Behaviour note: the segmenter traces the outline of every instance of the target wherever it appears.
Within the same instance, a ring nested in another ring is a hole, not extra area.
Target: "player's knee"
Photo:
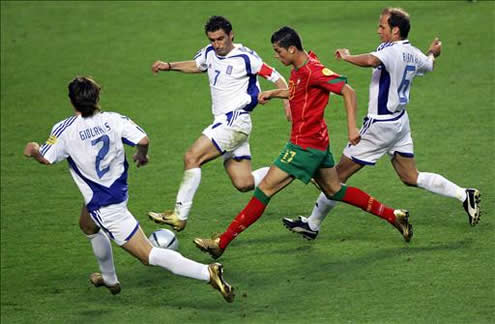
[[[242,180],[240,181],[233,181],[234,186],[238,191],[242,192],[246,192],[250,191],[254,189],[254,182],[252,181],[246,180]]]
[[[83,222],[79,222],[79,226],[81,230],[84,234],[89,235],[95,234],[100,230],[98,226],[92,224],[88,224]]]
[[[200,161],[198,157],[191,151],[187,151],[184,156],[184,164],[186,168],[186,169],[194,167],[198,167],[200,165]]]

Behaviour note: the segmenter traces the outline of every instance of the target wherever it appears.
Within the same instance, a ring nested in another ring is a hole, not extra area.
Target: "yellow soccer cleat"
[[[227,302],[232,303],[234,300],[235,295],[234,292],[234,288],[223,279],[223,268],[222,264],[218,263],[208,264],[208,270],[210,275],[210,279],[209,284],[215,289],[219,291]]]
[[[174,230],[178,232],[182,231],[186,227],[187,221],[188,220],[182,220],[178,218],[177,214],[173,211],[168,210],[162,213],[149,212],[148,215],[150,219],[156,223],[161,224],[165,224],[171,226]]]
[[[214,237],[210,239],[196,238],[193,240],[194,244],[202,251],[208,253],[212,256],[213,259],[217,259],[223,254],[224,250],[224,249],[220,248],[219,244],[220,242],[220,238],[218,237]]]
[[[410,241],[413,235],[413,227],[408,221],[409,216],[409,212],[407,210],[401,209],[397,209],[393,211],[396,218],[395,223],[393,224],[397,229],[403,236],[405,241],[408,242]]]
[[[107,288],[112,294],[113,295],[119,294],[121,290],[120,283],[116,283],[116,284],[111,286],[106,284],[105,283],[102,275],[101,274],[96,272],[97,273],[92,273],[89,278],[89,281],[96,287],[101,287],[103,286]]]

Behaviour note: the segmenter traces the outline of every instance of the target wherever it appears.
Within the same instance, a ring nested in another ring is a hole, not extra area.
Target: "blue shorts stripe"
[[[135,234],[139,227],[139,222],[138,222],[135,227],[132,231],[128,236],[128,237],[125,238],[125,241],[127,241],[131,239],[134,234]],[[156,241],[156,238],[155,239]]]

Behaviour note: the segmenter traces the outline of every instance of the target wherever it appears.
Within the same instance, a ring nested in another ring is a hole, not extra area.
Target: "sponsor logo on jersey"
[[[327,68],[323,68],[321,72],[322,72],[323,75],[328,76],[335,74],[334,72]]]

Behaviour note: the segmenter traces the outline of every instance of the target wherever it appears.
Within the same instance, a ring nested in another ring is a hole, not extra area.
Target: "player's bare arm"
[[[145,165],[149,162],[149,157],[147,154],[150,140],[146,135],[144,138],[140,140],[136,146],[137,151],[136,152],[133,156],[133,160],[135,161],[138,168]]]
[[[381,64],[381,61],[376,57],[370,54],[352,55],[349,50],[344,48],[345,49],[336,49],[335,55],[337,60],[343,60],[352,64],[362,67],[375,67]]]
[[[258,98],[258,102],[261,104],[266,104],[269,100],[273,98],[288,99],[289,97],[289,89],[275,89],[271,90],[265,91],[259,93]]]
[[[167,62],[161,61],[157,60],[159,61],[154,62],[151,69],[154,74],[156,74],[161,71],[177,71],[187,73],[198,73],[202,72],[198,69],[194,60],[189,61],[173,62]]]
[[[289,121],[291,121],[291,113],[289,101],[288,99],[284,99],[283,102],[286,119]],[[278,89],[287,89],[288,87],[286,80],[281,76],[275,83]]]
[[[356,121],[357,103],[355,91],[350,86],[346,84],[342,89],[341,95],[343,96],[344,102],[345,107],[347,112],[347,118],[348,136],[349,142],[354,145],[358,144],[361,138],[358,128],[356,126]]]
[[[39,144],[36,142],[28,142],[24,150],[24,156],[29,157],[31,157],[38,161],[39,163],[47,165],[48,165],[52,164],[42,156],[39,150],[40,148]]]

